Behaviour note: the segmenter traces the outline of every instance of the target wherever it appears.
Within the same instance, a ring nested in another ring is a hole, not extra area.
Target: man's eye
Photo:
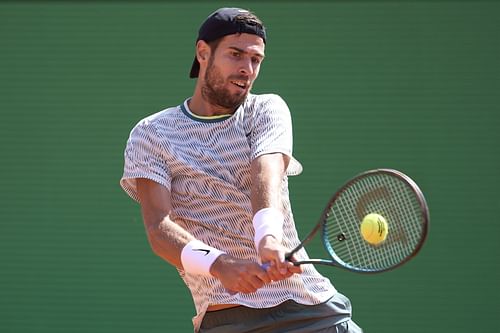
[[[252,62],[256,64],[260,64],[261,63],[261,59],[256,57],[254,58],[252,58]]]

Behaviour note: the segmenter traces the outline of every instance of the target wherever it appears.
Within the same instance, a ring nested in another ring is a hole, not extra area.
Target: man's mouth
[[[242,89],[246,89],[248,86],[248,82],[244,80],[231,80],[230,82],[238,87]]]

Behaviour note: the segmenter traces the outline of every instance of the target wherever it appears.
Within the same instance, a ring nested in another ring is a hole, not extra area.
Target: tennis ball
[[[387,222],[384,217],[376,213],[372,213],[365,216],[362,221],[360,228],[361,234],[365,241],[373,245],[377,245],[381,243],[386,239],[388,232],[388,226]]]

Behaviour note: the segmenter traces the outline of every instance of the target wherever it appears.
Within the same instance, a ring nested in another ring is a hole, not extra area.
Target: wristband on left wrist
[[[181,255],[181,260],[183,267],[184,271],[188,273],[206,276],[212,276],[210,273],[210,268],[217,258],[225,252],[212,247],[200,241],[195,239],[186,244],[182,250]]]

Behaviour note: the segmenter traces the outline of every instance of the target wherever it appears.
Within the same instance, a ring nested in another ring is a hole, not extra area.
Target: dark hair
[[[260,29],[264,29],[263,22],[253,13],[249,11],[236,15],[234,19],[236,22],[240,22],[249,25],[256,26]]]

